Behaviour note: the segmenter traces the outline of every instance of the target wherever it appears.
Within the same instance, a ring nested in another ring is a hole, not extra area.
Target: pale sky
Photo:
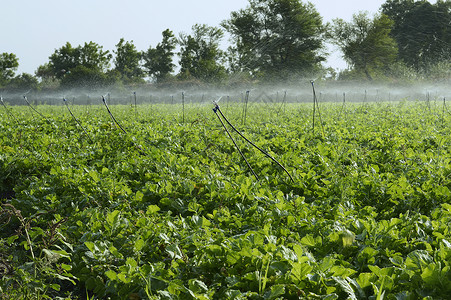
[[[192,25],[199,23],[218,27],[221,21],[229,18],[232,11],[247,7],[248,0],[131,0],[124,1],[112,0],[9,0],[2,3],[0,18],[0,53],[6,52],[16,54],[19,60],[19,67],[16,75],[23,72],[34,74],[38,66],[48,62],[51,54],[69,41],[73,47],[92,41],[102,46],[104,50],[113,50],[121,38],[133,42],[139,51],[147,50],[150,46],[154,47],[161,39],[161,32],[168,28],[174,32],[177,37],[180,32],[190,33]],[[368,11],[371,15],[378,11],[384,0],[311,0],[326,23],[335,18],[341,18],[349,21],[354,13],[361,11]],[[341,53],[333,53],[326,64],[335,68],[344,69],[347,65],[340,59]]]

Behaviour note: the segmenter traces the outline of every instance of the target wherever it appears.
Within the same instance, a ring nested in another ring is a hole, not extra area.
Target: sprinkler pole
[[[137,99],[136,92],[137,91],[133,92],[134,96],[134,100],[135,110],[135,115],[137,119]]]
[[[185,95],[183,91],[182,93],[182,124],[186,123],[185,122]]]
[[[319,120],[321,126],[323,138],[325,136],[324,129],[322,122],[319,106],[317,98],[315,89],[314,82],[315,81],[311,80],[311,83],[313,91],[313,130],[314,132],[315,122],[315,118],[316,110],[318,110],[318,114]]]
[[[238,150],[252,172],[257,179],[258,180],[257,176],[244,156],[238,147],[236,143],[227,129],[221,118],[222,117],[231,128],[237,133],[247,142],[257,149],[262,153],[269,158],[285,171],[293,183],[295,181],[283,165],[278,162],[278,161],[265,151],[256,145],[248,139],[239,131],[232,125],[222,112],[218,104],[215,101],[215,106],[213,110],[221,122],[221,123]],[[220,117],[218,114],[219,111]]]
[[[117,121],[111,112],[108,106],[108,104],[107,104],[104,96],[102,96],[102,100],[104,104],[107,109],[108,112],[112,119],[114,124],[118,127],[126,134],[127,134],[127,133]]]
[[[42,114],[35,109],[30,103],[25,95],[23,97],[28,106],[39,115],[43,118],[49,123],[51,123],[49,119],[48,119]]]
[[[6,105],[3,100],[3,98],[4,97],[0,96],[0,101],[1,103],[4,107],[5,108],[8,115],[9,116],[16,121],[19,126],[20,123],[19,122],[14,115],[15,114],[11,114],[13,113],[9,111]]]
[[[93,143],[92,139],[90,137],[83,126],[81,124],[77,118],[75,117],[67,103],[67,102],[66,98],[63,98],[64,103],[73,118],[82,129],[86,136],[87,136],[91,143]]]
[[[247,110],[249,98],[249,94],[250,92],[251,91],[247,90],[245,96],[245,101],[243,109],[243,117],[242,124],[245,125],[246,121],[247,114]]]

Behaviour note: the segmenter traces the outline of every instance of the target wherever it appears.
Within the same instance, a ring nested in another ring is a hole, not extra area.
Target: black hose
[[[218,104],[216,104],[214,110],[215,114],[217,110],[218,111],[231,128],[236,132],[244,139],[250,144],[260,151],[262,153],[269,158],[279,166],[283,169],[293,182],[295,181],[283,165],[281,164],[273,157],[265,151],[256,145],[248,139],[239,131],[231,124],[222,112]],[[221,119],[221,123],[223,123],[222,121]]]

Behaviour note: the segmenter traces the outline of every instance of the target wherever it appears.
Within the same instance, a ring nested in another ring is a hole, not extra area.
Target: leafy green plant
[[[14,119],[0,118],[0,190],[2,209],[0,213],[0,292],[5,299],[48,298],[174,299],[185,298],[212,299],[344,299],[413,299],[420,298],[447,299],[450,292],[451,230],[451,207],[448,202],[451,186],[450,129],[445,125],[451,116],[430,111],[423,103],[410,102],[388,103],[347,103],[345,119],[342,103],[323,103],[321,110],[325,134],[321,137],[312,132],[311,108],[309,104],[285,104],[287,112],[281,115],[278,104],[249,104],[246,125],[241,130],[257,146],[290,167],[293,183],[255,148],[243,148],[243,153],[262,180],[256,181],[249,173],[208,107],[185,105],[185,123],[180,125],[180,106],[162,104],[141,107],[138,121],[132,106],[114,106],[115,114],[127,130],[127,135],[113,127],[99,105],[71,107],[86,131],[83,135],[64,106],[39,106],[39,111],[53,120],[51,124],[40,118],[34,118],[28,107],[8,107],[22,126],[10,126]],[[226,115],[234,122],[240,119],[243,108],[230,106]]]

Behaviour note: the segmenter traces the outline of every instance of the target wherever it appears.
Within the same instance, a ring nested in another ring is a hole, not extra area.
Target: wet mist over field
[[[6,92],[2,94],[3,100],[10,105],[28,105],[24,100],[24,96],[34,105],[44,104],[51,105],[64,105],[63,98],[67,99],[72,105],[91,105],[102,104],[102,96],[106,99],[110,105],[119,104],[155,104],[159,103],[172,104],[183,103],[209,104],[221,98],[221,102],[239,103],[244,101],[246,92],[249,91],[249,103],[303,103],[312,101],[312,84],[310,80],[302,80],[297,85],[289,84],[250,86],[213,88],[195,86],[180,88],[158,88],[147,86],[136,88],[112,88],[93,90],[76,89],[56,92],[38,92],[10,93]],[[446,83],[428,84],[419,83],[415,84],[393,85],[388,85],[352,82],[341,83],[337,82],[314,82],[318,102],[370,102],[403,101],[427,101],[442,100],[450,97],[451,89]]]

